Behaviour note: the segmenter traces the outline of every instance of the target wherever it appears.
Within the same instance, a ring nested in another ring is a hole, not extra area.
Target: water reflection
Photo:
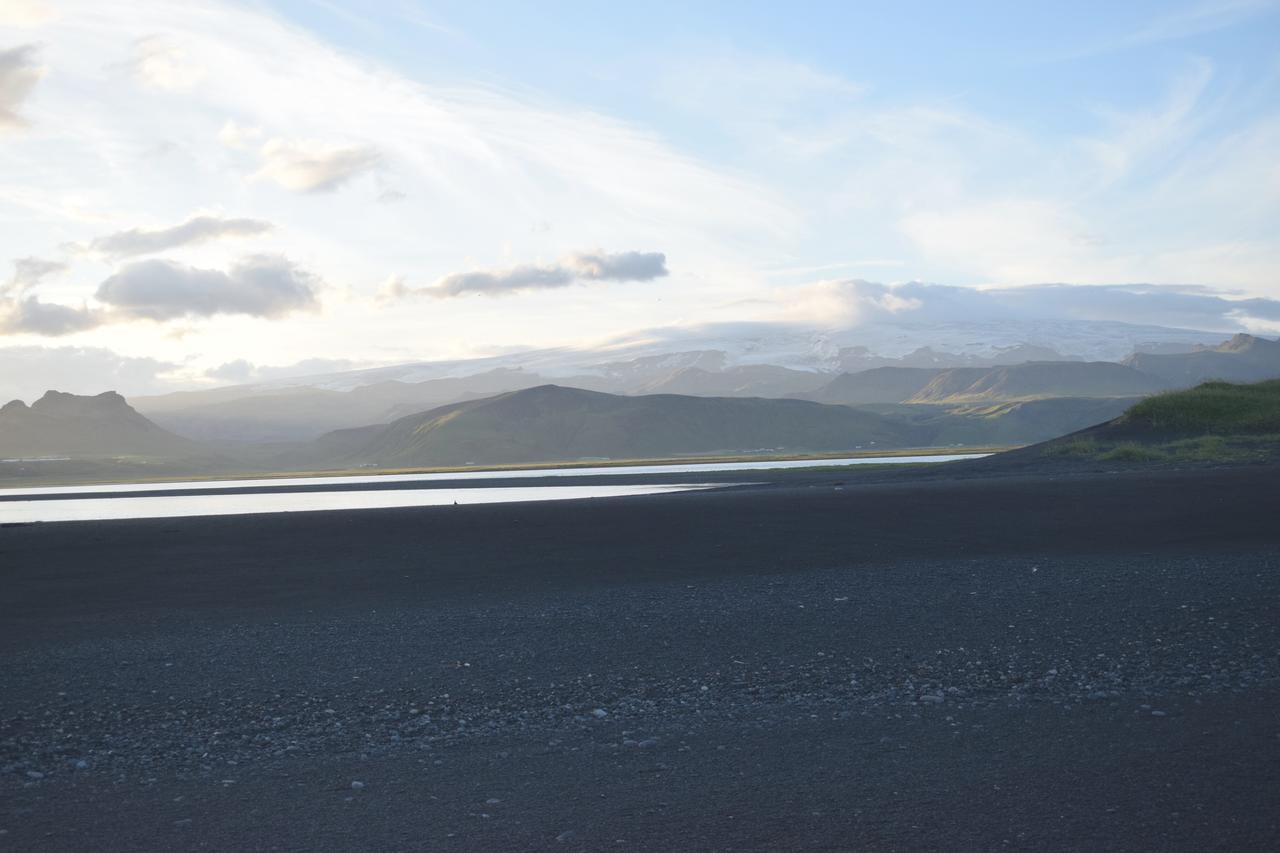
[[[167,496],[118,497],[0,502],[0,523],[16,523],[159,518],[409,507],[561,500],[665,493],[710,488],[703,485],[679,484],[675,485],[615,485],[399,490],[351,490],[322,492],[225,493]]]
[[[66,486],[0,488],[0,496],[21,495],[128,493],[187,490],[217,491],[269,487],[348,485],[417,482],[462,481],[556,477],[574,477],[768,470],[873,464],[929,463],[981,458],[990,454],[945,454],[766,461],[706,462],[648,465],[573,467],[511,470],[459,471],[429,473],[274,478]]]

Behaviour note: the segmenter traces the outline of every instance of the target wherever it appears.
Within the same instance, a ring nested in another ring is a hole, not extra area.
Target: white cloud
[[[166,260],[148,260],[128,264],[101,284],[95,294],[98,301],[111,306],[118,317],[158,320],[233,314],[275,319],[297,311],[314,311],[318,306],[316,290],[320,280],[280,256],[252,256],[236,264],[227,272],[192,267]]]
[[[193,217],[180,224],[166,228],[150,230],[136,228],[118,232],[93,239],[89,248],[105,255],[118,258],[143,254],[151,254],[182,246],[203,243],[223,238],[257,236],[271,231],[274,226],[263,220],[247,218],[225,218],[214,216],[203,215]]]
[[[233,120],[228,120],[222,127],[218,134],[218,139],[224,146],[234,149],[246,149],[256,145],[263,135],[262,129],[258,127],[241,125]]]
[[[35,27],[55,19],[56,14],[53,8],[41,0],[4,0],[0,5],[0,25],[19,27]]]
[[[310,142],[292,142],[280,139],[272,139],[261,148],[262,166],[253,177],[269,179],[287,190],[306,193],[332,191],[353,178],[378,166],[383,158],[373,146],[344,146]]]
[[[171,92],[185,92],[199,84],[207,75],[206,70],[194,61],[185,47],[176,43],[171,36],[152,35],[138,40],[134,49],[134,56],[129,65],[137,81],[148,88]]]
[[[43,75],[43,70],[36,62],[35,58],[38,49],[36,45],[29,44],[0,50],[0,129],[26,126],[27,122],[18,111]]]

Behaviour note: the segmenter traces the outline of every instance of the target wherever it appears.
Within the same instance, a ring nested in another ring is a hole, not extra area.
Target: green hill
[[[1280,379],[1248,384],[1209,382],[1190,389],[1159,394],[1140,401],[1118,417],[1106,423],[1026,450],[1044,457],[1142,463],[1159,462],[1195,462],[1212,463],[1280,460]]]
[[[399,419],[390,424],[333,433],[314,442],[309,450],[316,459],[393,467],[556,462],[595,459],[659,458],[697,455],[766,452],[818,452],[911,446],[913,429],[869,412],[805,401],[752,398],[711,398],[674,395],[621,396],[549,385],[539,387],[451,405]]]

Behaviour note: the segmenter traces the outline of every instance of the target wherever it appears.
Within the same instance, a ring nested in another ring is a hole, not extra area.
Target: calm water
[[[678,485],[619,485],[400,490],[350,490],[325,492],[223,493],[171,496],[112,497],[0,502],[0,523],[12,523],[181,517],[453,505],[577,499],[665,493],[701,489],[709,486],[682,484]]]
[[[894,464],[949,461],[980,458],[990,454],[936,454],[931,455],[737,462],[708,462],[675,464],[474,471],[427,473],[196,481],[0,489],[0,496],[23,495],[122,493],[185,490],[216,491],[268,487],[350,485],[407,482],[459,481],[553,477],[688,473],[787,469],[868,464]]]

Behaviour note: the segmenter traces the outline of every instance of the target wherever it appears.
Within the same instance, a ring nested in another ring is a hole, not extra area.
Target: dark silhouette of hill
[[[46,456],[113,456],[117,455],[171,457],[191,454],[198,445],[163,429],[133,409],[120,394],[111,391],[93,396],[80,396],[51,390],[30,406],[16,399],[0,408],[0,457],[15,458]]]
[[[419,466],[553,462],[597,458],[654,458],[718,453],[836,451],[873,447],[890,448],[913,445],[913,430],[874,413],[806,401],[753,398],[715,398],[673,395],[620,396],[552,385],[546,385],[479,400],[458,403],[400,419],[390,424],[334,433],[315,441],[306,452],[318,458],[392,466]]]

